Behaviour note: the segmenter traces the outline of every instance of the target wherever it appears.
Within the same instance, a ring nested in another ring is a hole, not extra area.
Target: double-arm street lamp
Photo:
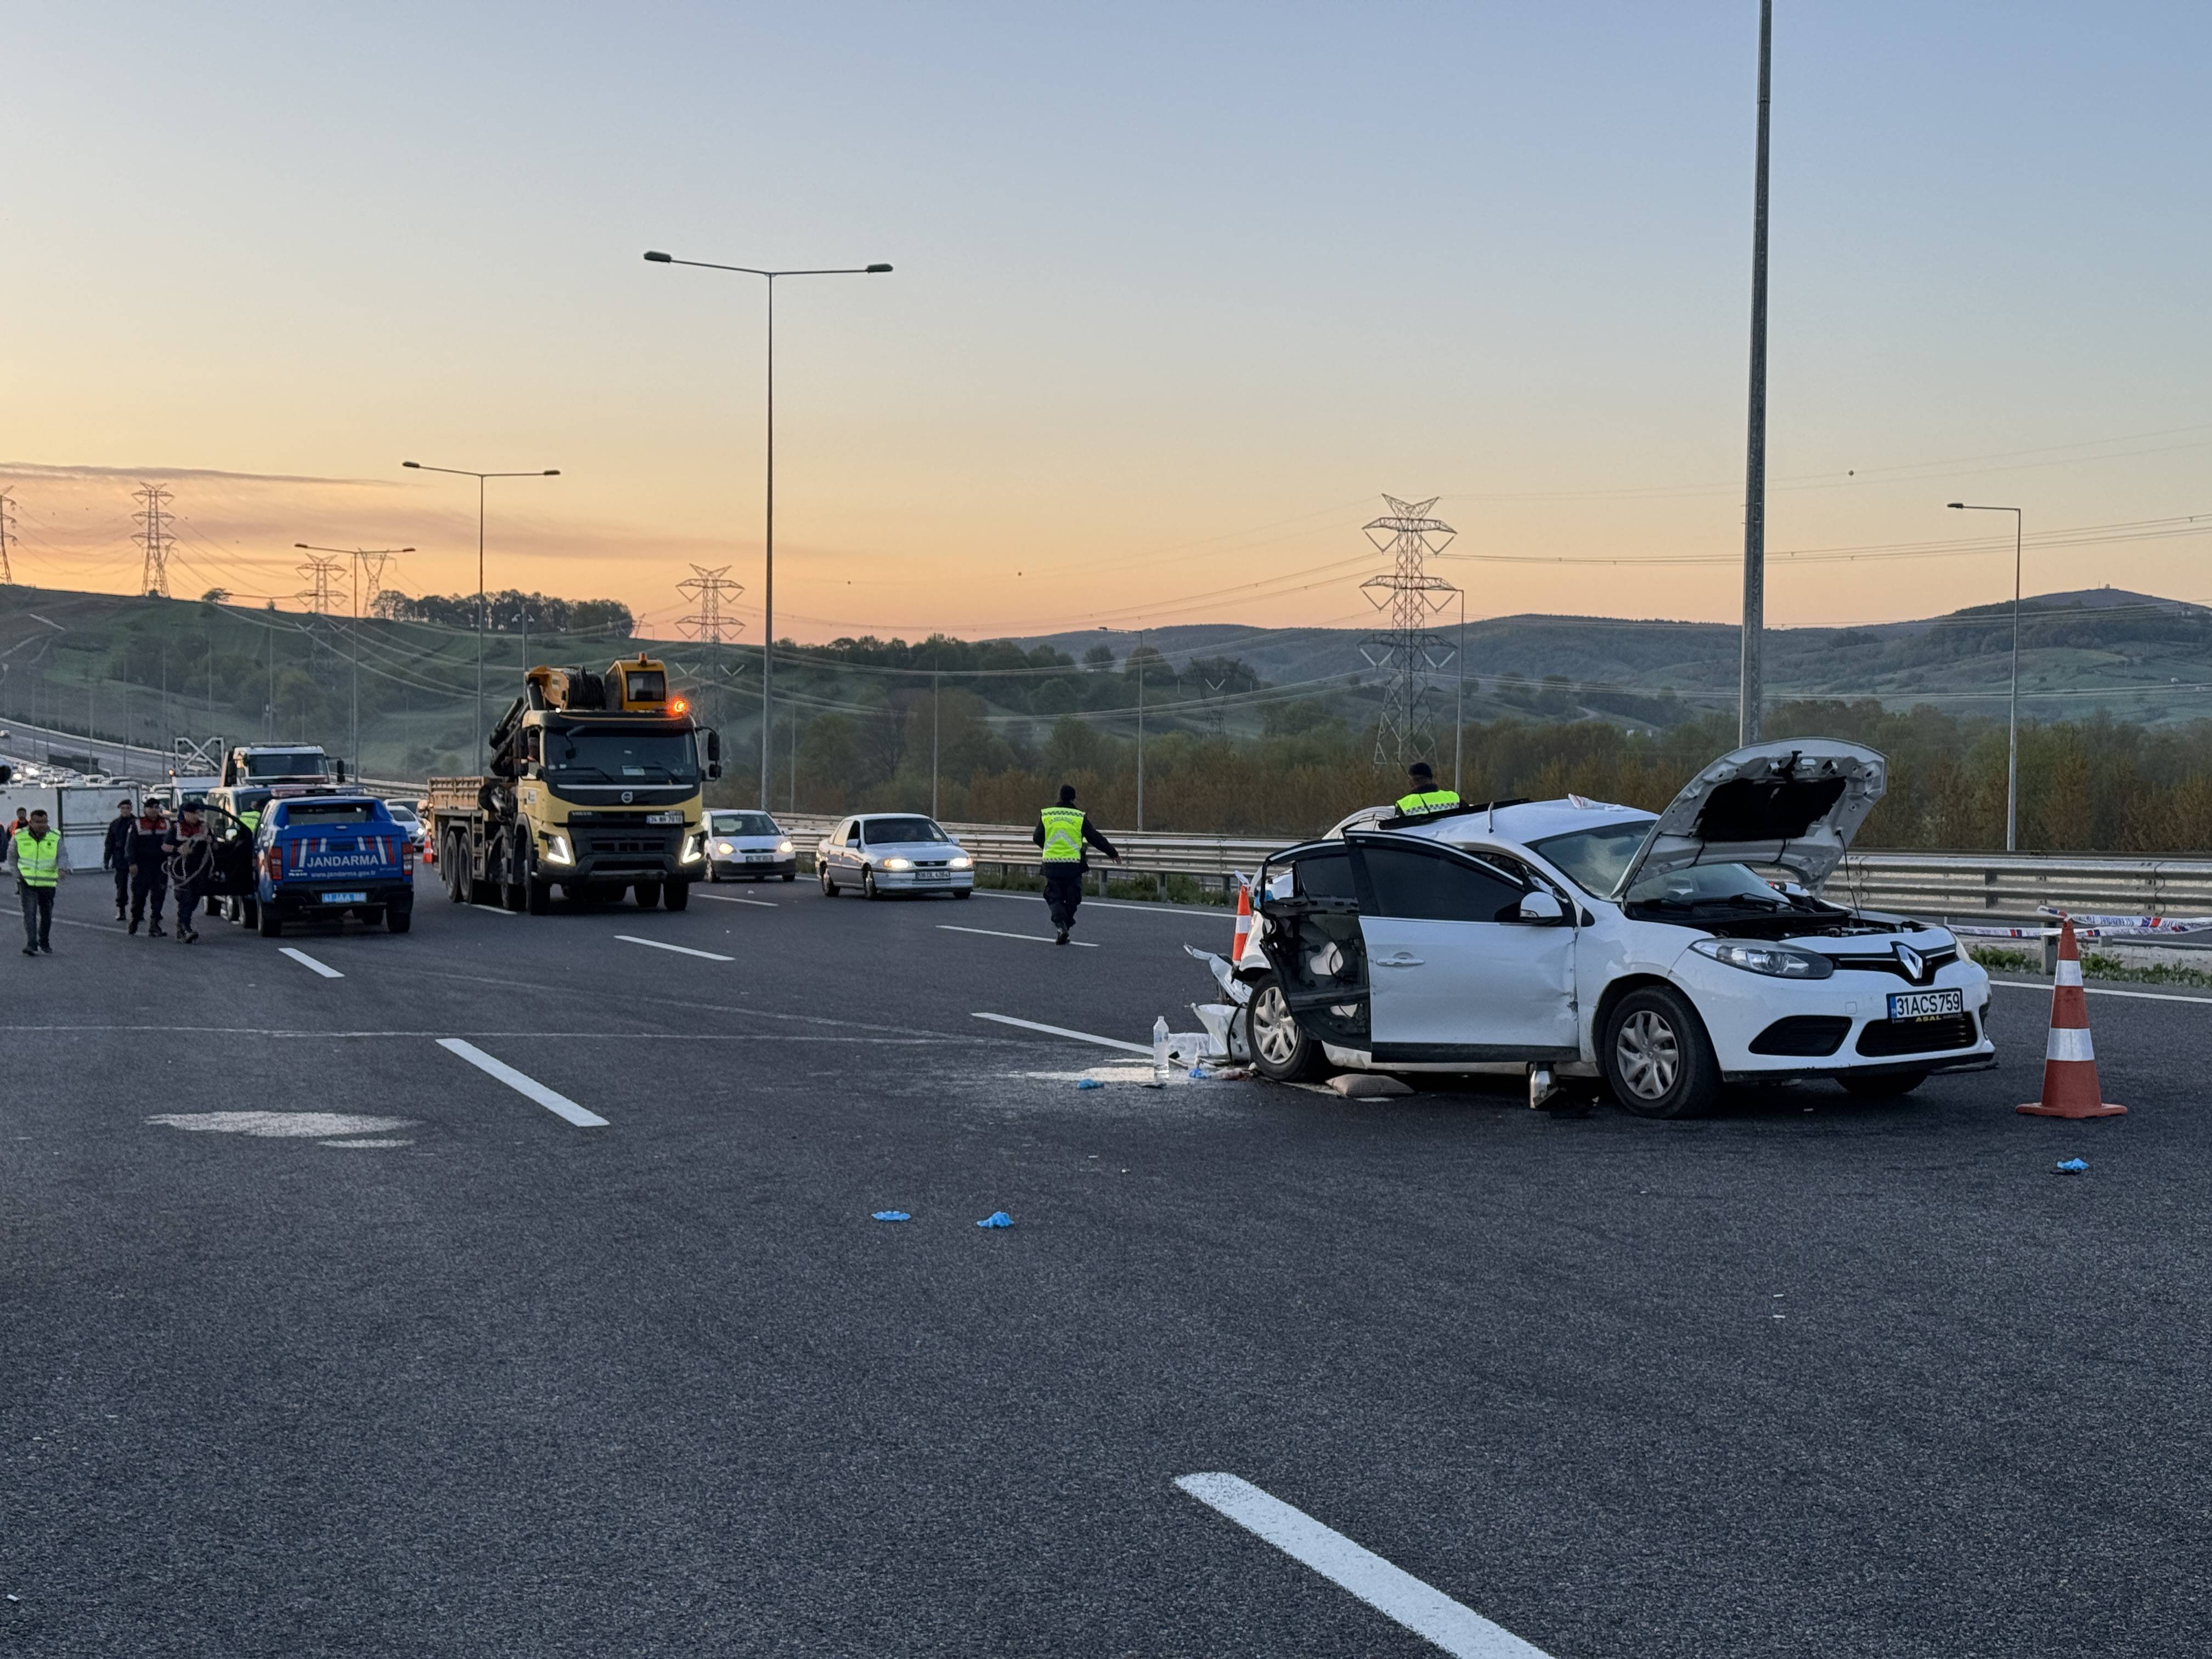
[[[1947,504],[1951,510],[2008,512],[2015,516],[2015,576],[2012,610],[2011,682],[2008,720],[2008,784],[2005,851],[2016,851],[2018,763],[2018,721],[2021,586],[2021,549],[2025,511],[2021,507],[1953,502]]]
[[[295,549],[319,553],[347,555],[352,561],[353,579],[349,633],[351,649],[351,678],[349,760],[356,777],[360,776],[358,680],[359,663],[360,590],[362,565],[368,559],[382,559],[416,551],[413,547],[372,550],[356,548],[348,549],[295,543]]]
[[[477,615],[477,653],[476,724],[479,740],[479,772],[485,770],[488,762],[488,733],[484,723],[484,641],[486,625],[485,567],[484,561],[485,480],[495,478],[560,477],[557,468],[528,471],[484,471],[429,465],[409,459],[402,463],[404,468],[474,477],[479,483],[479,513],[478,586]]]
[[[761,757],[760,766],[760,806],[764,811],[770,807],[773,617],[773,574],[775,510],[775,362],[774,327],[775,283],[780,277],[826,275],[889,273],[893,266],[880,263],[856,268],[769,270],[675,258],[662,251],[647,251],[642,257],[648,262],[761,276],[767,283],[766,418],[766,527],[764,553]]]

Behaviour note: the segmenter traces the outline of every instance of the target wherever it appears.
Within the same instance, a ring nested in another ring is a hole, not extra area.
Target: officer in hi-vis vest
[[[1395,804],[1400,815],[1413,815],[1431,812],[1461,805],[1461,799],[1456,791],[1436,787],[1432,768],[1426,762],[1416,762],[1407,769],[1413,786],[1412,792],[1400,798]]]
[[[1032,840],[1042,848],[1046,902],[1056,933],[1055,944],[1066,945],[1082,897],[1082,874],[1087,867],[1085,844],[1097,848],[1106,857],[1119,861],[1121,856],[1106,838],[1090,823],[1085,812],[1074,805],[1075,790],[1072,785],[1061,785],[1056,805],[1042,809]]]

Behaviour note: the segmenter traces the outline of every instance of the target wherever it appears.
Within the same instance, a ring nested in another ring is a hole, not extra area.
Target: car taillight
[[[281,879],[283,872],[281,848],[273,845],[264,854],[264,872],[272,880]]]
[[[402,840],[401,860],[403,871],[411,872],[414,866],[416,852],[415,845],[411,840]]]

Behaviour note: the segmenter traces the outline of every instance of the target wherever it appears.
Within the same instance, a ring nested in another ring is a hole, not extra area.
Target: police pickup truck
[[[405,933],[412,923],[415,846],[408,828],[392,818],[381,801],[373,797],[319,793],[271,799],[263,815],[255,840],[258,933],[264,937],[278,937],[286,923],[313,915],[340,918],[351,914],[372,926],[380,920],[392,933]]]

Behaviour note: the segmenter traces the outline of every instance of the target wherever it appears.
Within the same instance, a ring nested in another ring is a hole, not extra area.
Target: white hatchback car
[[[794,842],[768,812],[757,810],[715,810],[703,814],[710,883],[726,878],[766,880],[772,878],[787,881],[794,880],[797,865]]]
[[[931,818],[913,813],[857,814],[842,820],[817,844],[817,872],[823,896],[835,897],[844,886],[854,887],[872,900],[894,892],[948,892],[959,900],[971,896],[974,879],[972,858]]]
[[[1245,1035],[1264,1074],[1291,1080],[1329,1068],[1422,1072],[1528,1067],[1534,1104],[1552,1091],[1554,1077],[1599,1078],[1632,1113],[1668,1118],[1703,1110],[1722,1083],[1830,1078],[1860,1096],[1902,1096],[1934,1073],[1985,1068],[1996,1061],[1984,1028],[1990,980],[1948,931],[1911,919],[1855,911],[1813,896],[1887,787],[1884,757],[1858,745],[1821,740],[1754,745],[1714,761],[1661,814],[1580,799],[1502,802],[1410,817],[1385,807],[1354,814],[1324,839],[1276,854],[1262,869],[1256,935],[1265,968],[1247,954],[1237,975],[1251,986]],[[1752,866],[1786,872],[1797,881],[1765,879]]]

